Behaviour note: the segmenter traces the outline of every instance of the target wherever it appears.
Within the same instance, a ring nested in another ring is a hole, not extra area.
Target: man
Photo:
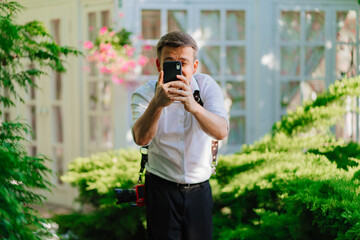
[[[171,239],[202,240],[211,239],[212,231],[212,201],[211,188],[208,180],[211,175],[211,139],[223,140],[228,134],[228,122],[227,113],[224,107],[222,92],[218,85],[210,76],[203,74],[195,74],[198,67],[197,53],[198,49],[197,44],[191,36],[182,32],[172,32],[162,36],[157,45],[157,57],[156,64],[159,74],[158,81],[150,81],[135,91],[132,97],[133,126],[132,130],[135,143],[142,146],[149,145],[148,151],[149,159],[146,165],[147,170],[145,183],[147,214],[147,230],[149,239]],[[164,84],[163,79],[164,74],[162,67],[165,61],[180,61],[182,65],[182,75],[177,75],[178,81],[169,82]],[[193,95],[194,90],[199,90],[203,106],[196,102]]]

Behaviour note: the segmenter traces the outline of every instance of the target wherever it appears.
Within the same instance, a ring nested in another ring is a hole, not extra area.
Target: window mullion
[[[300,60],[300,87],[301,97],[301,101],[302,103],[304,99],[305,83],[305,58],[305,50],[307,45],[306,44],[306,40],[305,36],[306,30],[305,25],[306,27],[305,20],[305,12],[302,8],[302,10],[300,10]]]

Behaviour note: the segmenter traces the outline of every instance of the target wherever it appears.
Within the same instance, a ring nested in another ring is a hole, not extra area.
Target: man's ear
[[[161,69],[161,64],[158,58],[156,60],[156,64],[158,72],[159,72],[163,69]]]
[[[193,73],[194,75],[197,71],[199,62],[197,61],[199,60],[195,60],[194,63],[193,68],[194,66]]]

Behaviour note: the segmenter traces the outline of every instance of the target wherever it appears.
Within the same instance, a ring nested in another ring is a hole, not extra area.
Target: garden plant
[[[325,92],[317,96],[315,101],[307,102],[275,123],[271,132],[252,145],[244,145],[238,153],[220,156],[216,175],[211,178],[214,200],[214,239],[224,240],[251,239],[300,239],[360,239],[360,203],[359,199],[360,181],[360,145],[356,142],[347,141],[334,135],[334,126],[341,127],[345,114],[358,114],[358,108],[346,110],[348,99],[356,100],[360,94],[360,79],[356,77],[337,81]],[[79,189],[79,200],[83,205],[90,204],[95,208],[92,212],[76,212],[70,215],[57,216],[54,220],[59,223],[61,232],[70,236],[75,236],[81,239],[100,239],[106,235],[106,239],[145,239],[145,208],[131,207],[127,204],[117,205],[113,188],[130,188],[136,183],[140,162],[140,153],[133,149],[122,149],[120,150],[95,154],[87,158],[77,158],[70,164],[69,169],[63,180],[71,183]]]
[[[60,72],[66,71],[63,56],[79,55],[78,51],[72,48],[57,45],[47,31],[41,22],[33,21],[20,25],[15,23],[15,17],[24,8],[15,1],[0,1],[0,118],[5,120],[0,123],[0,239],[42,239],[48,232],[46,227],[47,219],[41,218],[32,206],[41,204],[44,199],[42,195],[33,192],[36,190],[50,191],[51,184],[48,178],[52,173],[47,163],[51,159],[41,154],[33,156],[28,153],[26,147],[27,138],[31,133],[31,129],[25,120],[19,118],[10,120],[4,116],[4,109],[16,108],[16,104],[24,103],[23,92],[28,92],[30,88],[37,88],[36,80],[45,75],[47,71],[51,69]],[[27,65],[33,66],[28,69]]]

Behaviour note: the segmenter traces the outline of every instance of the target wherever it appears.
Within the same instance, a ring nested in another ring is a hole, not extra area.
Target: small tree
[[[31,205],[41,203],[44,197],[31,191],[32,189],[50,190],[51,184],[45,177],[52,172],[45,164],[49,159],[44,155],[29,156],[23,143],[27,139],[24,137],[32,131],[24,121],[16,120],[11,122],[7,121],[1,122],[0,128],[0,239],[40,239],[38,232],[43,232],[45,220],[39,217]],[[59,72],[65,72],[64,62],[60,57],[70,55],[79,55],[78,51],[72,48],[57,45],[42,23],[35,21],[22,25],[15,24],[14,17],[23,8],[19,3],[12,1],[0,1],[0,88],[8,94],[0,94],[0,118],[5,108],[15,107],[15,100],[25,101],[20,92],[24,90],[27,92],[29,88],[38,88],[34,80],[46,74],[44,68],[50,68]],[[26,61],[34,68],[26,69],[23,65]]]

